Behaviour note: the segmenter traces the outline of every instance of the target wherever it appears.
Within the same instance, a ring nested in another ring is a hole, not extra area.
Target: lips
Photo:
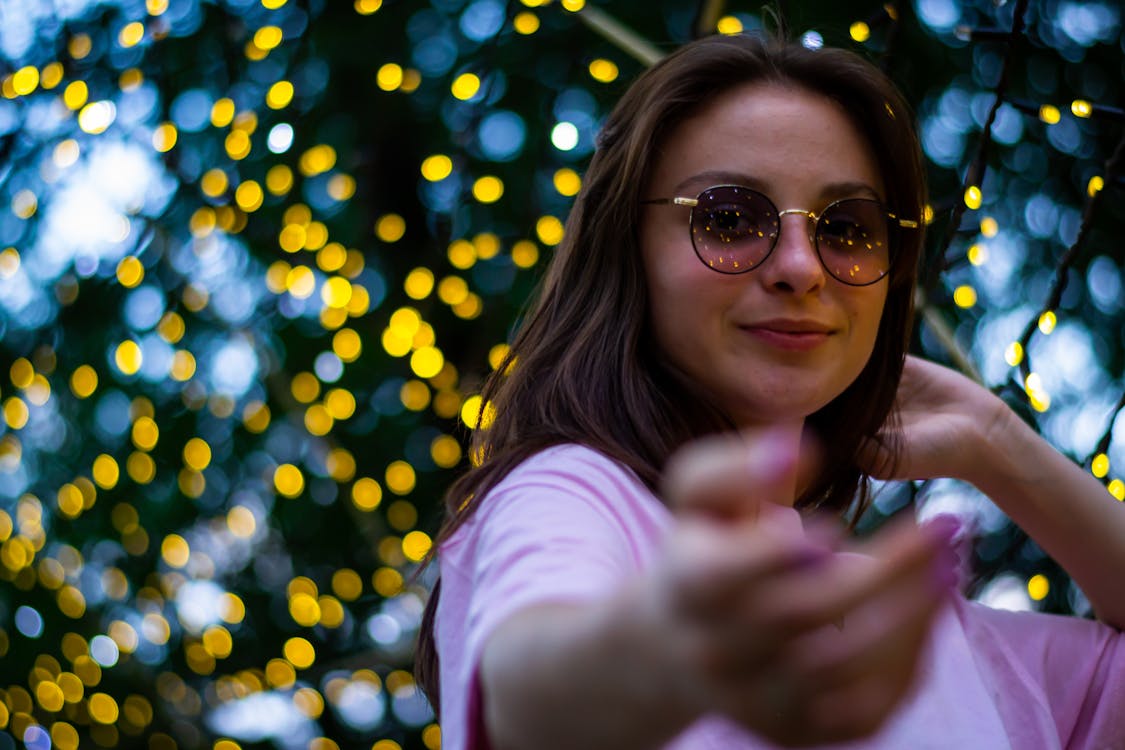
[[[761,330],[787,334],[832,334],[834,327],[815,320],[795,319],[784,319],[778,318],[745,324],[739,327],[749,330]]]
[[[775,348],[792,351],[808,351],[823,345],[836,330],[832,327],[819,321],[796,319],[771,319],[740,326],[745,331],[759,341]]]

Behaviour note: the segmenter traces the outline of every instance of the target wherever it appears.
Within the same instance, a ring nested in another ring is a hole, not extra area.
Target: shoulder
[[[640,550],[651,546],[671,524],[671,515],[659,498],[625,465],[588,446],[570,443],[550,447],[534,454],[516,466],[482,498],[471,516],[444,546],[448,550],[470,540],[495,544],[501,539],[517,539],[540,546],[547,544],[599,545],[632,551],[635,556],[644,557]]]

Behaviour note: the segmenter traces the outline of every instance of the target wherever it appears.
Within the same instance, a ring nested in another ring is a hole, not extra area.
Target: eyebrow
[[[683,195],[685,190],[694,188],[698,191],[717,185],[737,185],[750,188],[768,195],[770,186],[760,179],[745,173],[722,170],[709,170],[691,176],[677,184],[673,191],[675,195]],[[818,198],[824,201],[831,201],[863,194],[882,203],[884,199],[874,187],[864,181],[846,181],[826,184],[822,186]]]

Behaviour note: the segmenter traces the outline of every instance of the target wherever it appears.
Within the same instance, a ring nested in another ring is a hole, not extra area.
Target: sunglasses
[[[850,198],[833,202],[819,213],[802,209],[779,210],[767,196],[753,189],[735,185],[721,185],[706,188],[694,198],[676,197],[645,200],[643,204],[690,206],[690,227],[692,243],[698,257],[703,263],[717,272],[735,274],[751,271],[767,259],[777,244],[781,229],[781,217],[787,214],[801,214],[814,222],[810,239],[825,270],[836,279],[847,285],[864,286],[877,282],[889,273],[893,261],[892,234],[898,228],[918,229],[919,222],[897,218],[878,201],[864,198]]]

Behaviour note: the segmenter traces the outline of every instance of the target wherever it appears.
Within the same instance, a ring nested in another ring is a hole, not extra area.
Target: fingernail
[[[950,544],[958,535],[962,528],[962,522],[957,516],[949,514],[943,514],[934,517],[924,524],[923,528],[940,540]]]

